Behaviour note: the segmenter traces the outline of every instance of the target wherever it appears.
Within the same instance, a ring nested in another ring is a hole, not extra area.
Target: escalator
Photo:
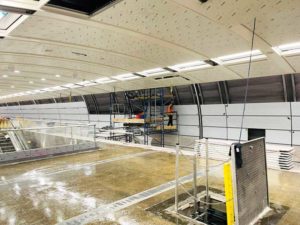
[[[11,140],[9,135],[8,134],[4,132],[0,132],[0,153],[2,153],[15,152],[16,150]]]

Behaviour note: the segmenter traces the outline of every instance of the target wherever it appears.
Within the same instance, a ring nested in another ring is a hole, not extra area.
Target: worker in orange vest
[[[173,107],[174,105],[173,106],[173,101],[168,105],[167,110],[167,114],[169,118],[168,122],[168,126],[173,126],[173,115],[174,111]]]

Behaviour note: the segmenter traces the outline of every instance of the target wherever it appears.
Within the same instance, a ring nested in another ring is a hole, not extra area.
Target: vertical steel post
[[[194,212],[195,216],[197,216],[198,208],[197,191],[197,153],[198,149],[199,145],[195,146],[194,152],[193,163],[193,188],[194,204]]]
[[[209,172],[209,163],[208,156],[209,158],[208,147],[208,140],[206,137],[205,141],[206,159],[206,171],[205,169],[206,175],[206,198],[205,213],[206,213],[205,216],[205,222],[207,222],[208,211],[209,205],[208,206],[209,198],[209,178],[208,180]]]
[[[175,210],[177,214],[178,212],[178,196],[179,192],[178,194],[179,184],[179,150],[180,152],[179,147],[179,143],[177,143],[176,146],[176,155],[175,172],[175,182],[176,180],[175,189]]]
[[[94,140],[95,148],[97,148],[96,135],[96,125],[95,124],[93,125],[94,131]]]

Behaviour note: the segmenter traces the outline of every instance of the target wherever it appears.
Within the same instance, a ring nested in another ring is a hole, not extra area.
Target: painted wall
[[[242,135],[242,140],[247,140],[248,134],[247,128],[257,128],[266,129],[266,141],[270,143],[287,144],[300,145],[300,102],[294,102],[292,103],[259,103],[247,104],[245,114],[244,127]],[[0,115],[11,117],[24,117],[29,119],[48,120],[61,121],[73,123],[88,123],[95,124],[99,127],[110,126],[110,115],[89,115],[86,106],[84,102],[73,102],[71,103],[64,103],[18,106],[0,107]],[[226,105],[219,104],[215,105],[201,105],[203,128],[204,137],[236,140],[239,136],[242,112],[243,108],[243,104],[232,104]],[[178,114],[178,126],[180,135],[199,137],[199,121],[197,105],[179,105],[174,107]]]
[[[73,123],[87,123],[89,119],[88,111],[84,102],[72,102],[70,103],[62,103],[44,104],[28,105],[14,106],[4,107],[0,107],[0,115],[10,117],[10,118],[21,117],[36,120],[42,120],[59,121]]]
[[[246,141],[248,137],[248,128],[266,129],[266,142],[270,143],[287,144],[300,145],[300,102],[294,102],[292,103],[254,103],[246,105],[244,124],[241,139]],[[201,105],[203,128],[203,137],[235,140],[239,139],[240,130],[243,108],[243,104],[231,104],[227,105],[218,104],[214,105]],[[197,131],[193,132],[192,131],[198,128],[195,118],[195,113],[190,117],[185,115],[180,121],[179,131],[181,135],[186,135],[186,133],[194,133],[193,137],[198,135]],[[190,113],[195,111],[196,106],[192,105],[187,105],[185,106],[180,106],[180,110],[177,112],[183,112]],[[187,126],[193,124],[189,131],[186,132]]]

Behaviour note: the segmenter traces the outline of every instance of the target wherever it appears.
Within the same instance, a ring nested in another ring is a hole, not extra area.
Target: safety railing
[[[11,161],[26,158],[30,158],[41,157],[49,155],[53,155],[76,152],[77,151],[95,148],[97,148],[95,132],[96,134],[96,129],[95,125],[89,125],[56,126],[52,126],[25,128],[13,128],[1,129],[1,133],[7,133],[11,141],[15,147],[15,152],[3,153],[0,154],[0,162]],[[6,157],[2,155],[8,155]]]

